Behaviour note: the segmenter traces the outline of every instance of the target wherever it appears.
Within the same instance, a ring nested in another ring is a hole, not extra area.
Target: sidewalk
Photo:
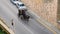
[[[14,33],[5,23],[4,25],[4,21],[0,18],[0,24],[4,27],[2,28],[6,29],[7,33],[14,34]]]
[[[30,10],[27,12],[31,15],[29,16],[33,16],[33,18],[41,24],[44,25],[44,26],[55,34],[60,34],[60,30],[52,24],[46,21],[41,17],[40,17]]]

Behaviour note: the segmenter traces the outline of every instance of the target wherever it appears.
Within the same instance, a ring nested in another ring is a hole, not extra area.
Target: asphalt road
[[[29,22],[27,22],[23,20],[22,20],[17,16],[18,12],[18,9],[14,6],[16,5],[14,5],[9,1],[11,0],[0,0],[0,18],[1,16],[9,27],[10,28],[16,33],[14,34],[54,34],[42,25],[40,24],[35,20],[33,19],[35,18],[30,18]],[[13,26],[11,25],[12,21],[13,18],[13,21],[14,25]],[[33,16],[32,15],[32,17],[33,17]]]

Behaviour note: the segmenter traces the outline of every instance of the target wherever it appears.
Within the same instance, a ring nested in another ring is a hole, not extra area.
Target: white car
[[[19,10],[27,10],[27,7],[21,2],[16,2],[16,6],[18,9]]]
[[[23,4],[20,0],[20,2],[17,0],[10,0],[12,4],[13,2],[14,6],[15,4],[19,11],[20,10],[26,10],[27,9],[25,5],[24,6],[24,2]]]

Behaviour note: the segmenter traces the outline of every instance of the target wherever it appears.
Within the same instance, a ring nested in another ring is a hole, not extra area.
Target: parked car
[[[19,1],[17,0],[10,0],[12,4],[17,5],[15,4]]]
[[[10,0],[12,4],[13,2],[14,6],[15,4],[19,11],[20,10],[26,10],[27,9],[25,5],[23,5],[25,4],[20,1],[16,0]]]
[[[25,3],[20,2],[16,2],[16,6],[18,9],[19,10],[27,10],[27,7],[23,4]]]

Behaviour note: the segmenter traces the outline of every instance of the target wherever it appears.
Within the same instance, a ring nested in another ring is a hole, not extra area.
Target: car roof
[[[22,2],[16,1],[16,3],[20,4],[24,4]]]

